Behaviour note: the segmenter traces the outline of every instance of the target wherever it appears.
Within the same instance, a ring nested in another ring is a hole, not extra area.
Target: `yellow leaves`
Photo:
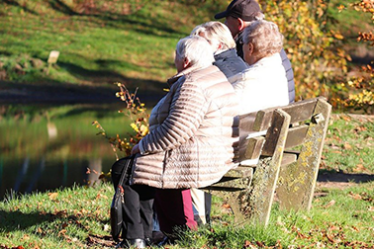
[[[139,128],[138,127],[135,123],[131,123],[130,125],[133,130],[138,133],[139,132]]]
[[[337,7],[337,8],[340,13],[342,11],[347,8],[343,5],[341,5]]]

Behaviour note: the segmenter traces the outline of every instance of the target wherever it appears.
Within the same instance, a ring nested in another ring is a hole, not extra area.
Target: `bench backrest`
[[[282,111],[286,113],[290,116],[290,126],[287,133],[287,137],[285,145],[285,150],[293,148],[304,143],[311,125],[320,124],[319,133],[326,133],[327,125],[331,110],[331,106],[322,98],[315,98],[302,101],[296,102],[287,106],[281,107],[270,108],[253,113],[240,116],[240,122],[239,126],[240,132],[239,155],[239,161],[258,158],[260,156],[272,156],[276,146],[276,142],[278,138],[276,133],[280,130],[274,130],[275,127],[272,123],[272,119],[274,115],[274,111]],[[247,139],[248,135],[253,135],[251,138]],[[267,140],[265,137],[272,138],[271,140]],[[270,128],[272,124],[274,127]]]

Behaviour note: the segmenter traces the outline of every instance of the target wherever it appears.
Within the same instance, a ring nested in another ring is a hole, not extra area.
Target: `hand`
[[[137,144],[132,148],[131,152],[132,156],[134,154],[140,153],[139,144]]]

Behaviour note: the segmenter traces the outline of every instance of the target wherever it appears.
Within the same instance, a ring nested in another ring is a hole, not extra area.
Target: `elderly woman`
[[[236,44],[232,36],[230,31],[227,26],[220,22],[215,21],[211,21],[200,25],[194,28],[190,35],[197,35],[202,37],[206,39],[212,47],[214,54],[215,61],[214,64],[225,74],[228,79],[233,76],[243,71],[248,67],[246,63],[237,55],[236,48]]]
[[[283,37],[275,23],[263,20],[255,21],[244,30],[243,45],[243,51],[244,59],[250,67],[241,73],[233,76],[230,80],[233,84],[237,94],[240,98],[240,114],[255,112],[261,109],[279,106],[283,106],[289,104],[288,93],[288,83],[280,55],[283,44]]]
[[[215,21],[210,21],[195,27],[191,33],[193,35],[201,36],[207,40],[211,46],[213,50],[215,61],[213,64],[221,70],[229,80],[235,75],[244,71],[248,66],[241,57],[239,57],[236,51],[236,44],[228,27],[223,23]],[[210,223],[211,194],[205,192],[194,188],[191,191],[192,199],[195,211],[195,220],[197,220],[199,224],[203,224]]]
[[[233,142],[238,138],[233,138],[234,118],[238,113],[238,104],[234,89],[225,76],[217,67],[212,65],[214,60],[213,53],[209,44],[205,39],[196,36],[181,39],[176,47],[175,65],[178,73],[167,82],[172,86],[166,96],[153,108],[149,121],[150,133],[141,140],[132,150],[132,154],[136,154],[129,183],[126,187],[133,187],[140,186],[146,189],[137,192],[134,198],[128,200],[125,192],[125,204],[127,208],[125,222],[127,228],[122,236],[126,239],[121,245],[134,245],[139,248],[145,247],[146,238],[152,235],[152,215],[150,205],[152,198],[142,198],[156,188],[156,195],[155,204],[161,230],[168,235],[172,234],[176,227],[192,227],[197,226],[193,219],[191,196],[189,189],[204,187],[219,181],[224,174],[233,167]]]

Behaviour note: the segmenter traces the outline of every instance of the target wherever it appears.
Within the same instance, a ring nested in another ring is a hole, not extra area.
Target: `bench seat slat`
[[[248,186],[251,180],[252,176],[244,178],[238,178],[224,177],[218,182],[206,188],[207,189],[211,189],[209,188],[215,189],[219,188],[238,189],[246,189]]]
[[[253,172],[253,168],[251,167],[247,167],[239,166],[236,168],[232,169],[225,174],[224,177],[241,178],[248,177],[252,176]]]

